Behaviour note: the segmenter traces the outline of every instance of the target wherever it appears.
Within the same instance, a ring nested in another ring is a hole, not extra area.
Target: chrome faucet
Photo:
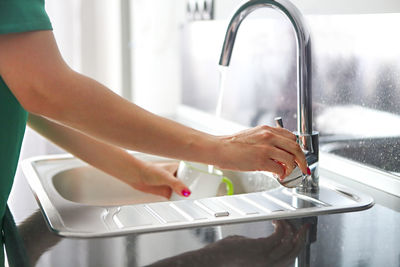
[[[260,8],[267,7],[276,9],[282,13],[289,19],[294,30],[297,42],[297,133],[298,141],[305,153],[308,164],[311,170],[311,175],[306,176],[301,183],[296,189],[302,192],[318,192],[319,184],[318,164],[319,156],[319,149],[318,132],[312,130],[312,92],[311,79],[312,75],[311,52],[311,45],[310,32],[300,11],[290,2],[286,0],[249,0],[240,6],[231,19],[225,37],[219,64],[223,66],[229,66],[235,40],[241,22],[252,12]]]

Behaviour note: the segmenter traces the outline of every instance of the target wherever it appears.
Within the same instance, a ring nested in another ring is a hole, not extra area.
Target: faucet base
[[[309,165],[310,171],[311,169],[311,175],[308,175],[304,177],[302,182],[300,185],[296,187],[296,191],[300,193],[318,193],[319,191],[319,165],[317,161],[315,164]]]
[[[301,134],[301,135],[297,132],[295,132],[299,142],[303,149],[305,153],[307,162],[309,167],[311,171],[311,175],[304,176],[302,183],[296,187],[296,191],[304,193],[317,193],[319,190],[319,132],[313,130],[313,134]]]

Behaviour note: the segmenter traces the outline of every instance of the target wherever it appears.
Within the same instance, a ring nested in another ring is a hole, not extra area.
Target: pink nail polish
[[[183,190],[182,191],[182,195],[186,197],[190,196],[191,192],[189,190],[185,189]]]
[[[311,175],[311,171],[309,167],[307,167],[307,174],[310,175]]]

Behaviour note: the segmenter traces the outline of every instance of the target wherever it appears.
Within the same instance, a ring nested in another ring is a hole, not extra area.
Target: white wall
[[[73,69],[98,81],[105,85],[118,94],[122,94],[121,33],[120,6],[120,1],[94,0],[70,0],[66,1],[52,0],[46,0],[46,9],[52,22],[57,43],[62,55],[66,61]]]
[[[53,32],[57,41],[58,46],[64,59],[70,67],[77,71],[81,71],[81,51],[80,47],[81,43],[81,29],[80,27],[81,23],[80,0],[61,1],[49,0],[46,3],[46,8],[53,26]]]
[[[120,1],[96,0],[82,0],[81,3],[81,59],[82,73],[104,84],[118,94],[122,94],[122,86],[121,37]]]
[[[353,14],[376,13],[396,13],[400,12],[400,0],[327,0],[289,0],[294,4],[305,14]],[[234,11],[245,0],[215,0],[215,14],[218,19],[225,19],[230,18]]]
[[[182,0],[134,0],[131,5],[132,25],[132,63],[133,99],[135,103],[155,113],[163,115],[170,115],[174,113],[180,100],[181,87],[180,50],[180,38],[181,26],[184,21],[185,11],[185,6]]]
[[[381,13],[395,13],[400,12],[400,1],[396,0],[337,0],[333,1],[309,0],[291,0],[300,10],[306,14],[365,14],[372,13],[370,14]]]

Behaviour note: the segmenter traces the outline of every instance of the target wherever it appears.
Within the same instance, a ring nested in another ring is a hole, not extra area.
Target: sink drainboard
[[[51,229],[56,233],[62,236],[73,237],[89,237],[112,236],[196,227],[265,220],[292,218],[361,210],[369,208],[373,205],[373,198],[349,188],[334,183],[321,177],[319,194],[306,195],[298,193],[294,190],[282,187],[277,187],[259,192],[252,192],[229,196],[223,196],[194,200],[167,201],[133,204],[120,202],[116,205],[98,205],[74,202],[60,195],[52,181],[58,173],[88,165],[68,155],[56,155],[31,158],[23,162],[23,171]],[[147,160],[159,160],[163,158],[141,154],[135,154]]]

